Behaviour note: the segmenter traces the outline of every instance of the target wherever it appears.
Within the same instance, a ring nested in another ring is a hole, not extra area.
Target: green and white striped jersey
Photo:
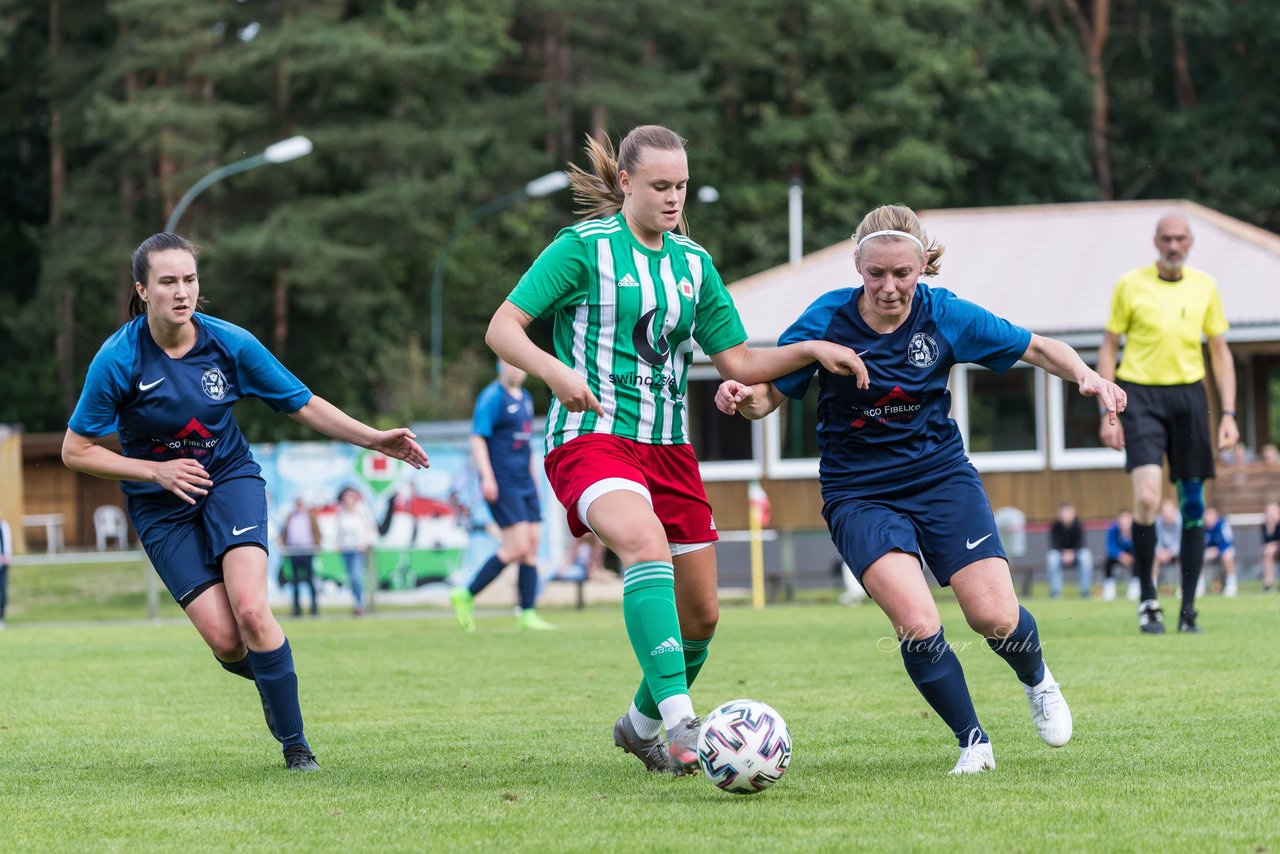
[[[562,230],[524,275],[507,299],[532,317],[552,316],[554,347],[557,357],[585,378],[606,414],[571,413],[555,400],[546,418],[547,452],[584,433],[606,433],[649,444],[687,444],[685,397],[694,340],[710,356],[748,340],[731,298],[708,253],[693,240],[669,232],[660,251],[639,244],[620,213],[608,218],[585,221]]]

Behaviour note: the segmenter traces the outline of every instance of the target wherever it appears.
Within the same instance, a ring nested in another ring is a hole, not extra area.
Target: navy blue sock
[[[473,596],[478,594],[494,580],[502,571],[505,565],[498,557],[496,552],[480,569],[469,585],[468,589]]]
[[[298,681],[290,645],[287,639],[278,649],[266,652],[257,652],[250,650],[247,657],[256,673],[258,686],[270,710],[284,748],[298,745],[310,749],[303,735],[303,724],[298,695]]]
[[[217,659],[222,668],[228,672],[251,681],[256,681],[256,677],[250,660],[248,655],[238,661],[234,662],[229,662]]]
[[[538,576],[536,566],[528,564],[520,564],[518,579],[519,602],[522,610],[530,610],[535,607],[538,585]]]
[[[1133,572],[1138,578],[1141,590],[1140,597],[1141,601],[1157,599],[1157,591],[1152,576],[1156,543],[1155,524],[1145,525],[1134,522],[1132,526],[1132,536],[1134,551],[1134,561]]]
[[[1040,640],[1036,621],[1029,611],[1020,605],[1019,610],[1020,617],[1017,627],[1004,639],[986,638],[986,642],[994,652],[1005,660],[1013,669],[1020,681],[1029,686],[1036,686],[1043,680],[1045,671]]]
[[[941,628],[933,637],[921,640],[902,640],[899,645],[907,672],[921,694],[933,709],[952,730],[961,748],[969,746],[970,735],[975,729],[980,733],[976,743],[987,743],[990,739],[981,728],[967,686],[962,667],[954,652],[946,641]]]

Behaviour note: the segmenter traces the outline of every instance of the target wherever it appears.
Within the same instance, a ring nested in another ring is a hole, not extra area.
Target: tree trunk
[[[1175,13],[1172,28],[1172,41],[1173,67],[1177,95],[1181,108],[1189,110],[1195,109],[1198,101],[1189,67],[1187,47],[1183,28],[1179,19]]]
[[[175,165],[171,151],[173,135],[172,130],[160,129],[158,151],[157,174],[163,205],[164,214],[166,219],[172,214],[179,197],[174,188]],[[162,91],[167,88],[169,82],[167,70],[160,70],[157,74],[155,84],[157,89]]]
[[[1090,142],[1092,151],[1095,179],[1101,200],[1110,200],[1114,198],[1113,180],[1109,162],[1109,113],[1104,52],[1109,33],[1110,13],[1110,0],[1092,0],[1089,14],[1085,14],[1078,0],[1063,0],[1075,22],[1081,47],[1086,59],[1091,82]]]
[[[52,284],[56,295],[59,325],[55,345],[58,381],[62,391],[65,412],[69,415],[75,406],[76,396],[74,369],[75,314],[74,293],[66,274],[60,274]],[[49,234],[55,245],[59,242],[66,186],[66,160],[63,133],[62,104],[55,84],[50,95],[49,118],[50,171]],[[51,69],[58,69],[61,50],[61,0],[49,0],[49,64]]]
[[[121,158],[118,164],[118,216],[116,226],[116,241],[119,246],[125,247],[134,245],[136,236],[130,231],[133,227],[134,206],[138,197],[133,164],[128,158]],[[116,326],[122,325],[128,318],[128,308],[132,291],[132,274],[127,268],[121,277],[124,281],[115,294],[115,306]],[[126,105],[136,100],[139,88],[136,70],[130,69],[123,73],[123,99]],[[128,25],[122,17],[118,27],[117,43],[126,45],[128,38]]]
[[[276,268],[272,291],[274,320],[272,338],[273,344],[272,351],[283,358],[288,338],[289,325],[288,298],[288,282],[285,268]]]
[[[546,89],[546,101],[544,105],[546,124],[545,148],[550,159],[557,160],[563,155],[558,151],[559,127],[560,121],[559,88],[557,79],[558,33],[555,23],[555,16],[551,15],[547,18],[543,38],[544,82]]]
[[[287,270],[280,266],[276,270],[273,283],[273,351],[283,357],[287,343],[289,328],[289,306]],[[290,76],[287,60],[282,57],[277,63],[275,77],[274,108],[281,127],[290,127],[286,116],[289,106],[289,88]],[[280,8],[280,23],[282,31],[288,32],[291,21],[291,12],[289,0],[282,0]]]
[[[572,158],[576,144],[574,123],[571,106],[566,104],[567,93],[571,91],[573,78],[573,63],[572,44],[565,15],[557,15],[556,22],[558,32],[557,41],[557,84],[560,88],[560,155],[557,159],[563,161]]]
[[[1109,160],[1109,109],[1103,53],[1108,36],[1110,7],[1109,0],[1093,0],[1093,17],[1092,37],[1088,44],[1089,71],[1092,85],[1091,137],[1095,163],[1095,175],[1102,200],[1110,200],[1115,196]]]

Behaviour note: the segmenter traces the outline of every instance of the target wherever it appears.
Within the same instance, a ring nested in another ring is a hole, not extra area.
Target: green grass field
[[[616,606],[548,614],[560,631],[518,635],[509,614],[482,616],[478,633],[467,636],[441,615],[383,614],[376,618],[285,622],[298,663],[309,737],[324,771],[290,776],[264,726],[253,687],[222,672],[181,618],[156,625],[11,622],[0,648],[0,850],[399,850],[610,851],[1079,850],[1136,851],[1162,848],[1260,852],[1280,850],[1276,675],[1280,659],[1270,633],[1278,600],[1255,594],[1203,602],[1204,636],[1139,636],[1130,603],[1029,600],[1045,637],[1046,655],[1075,713],[1075,739],[1062,750],[1047,749],[1035,736],[1023,694],[1007,666],[966,629],[948,593],[942,611],[996,752],[997,770],[971,779],[946,776],[957,754],[953,739],[911,686],[875,606],[726,607],[708,665],[692,693],[700,712],[742,695],[763,699],[785,715],[795,741],[791,770],[775,788],[754,797],[728,796],[701,779],[650,775],[612,744],[609,729],[633,692],[636,670]]]

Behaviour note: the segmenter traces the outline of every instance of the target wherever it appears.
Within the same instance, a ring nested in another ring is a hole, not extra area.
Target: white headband
[[[888,236],[902,237],[910,240],[916,244],[924,254],[925,248],[921,240],[914,235],[906,232],[895,230],[882,230],[873,232],[861,238],[856,244],[856,248],[860,249],[863,244],[874,238]]]

